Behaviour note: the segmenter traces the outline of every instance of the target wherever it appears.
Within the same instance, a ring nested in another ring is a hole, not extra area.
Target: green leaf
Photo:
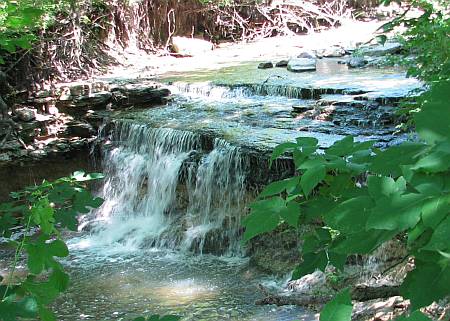
[[[46,308],[47,307],[41,306],[39,308],[39,315],[41,320],[44,321],[57,321],[57,319],[53,312]]]
[[[34,222],[39,225],[43,233],[50,235],[54,230],[54,211],[49,202],[48,198],[41,198],[37,203],[32,206],[31,210],[31,214]]]
[[[421,138],[430,143],[434,143],[442,141],[450,141],[450,117],[448,105],[448,99],[450,84],[449,80],[434,84],[429,92],[423,96],[423,101],[422,110],[414,116],[416,126],[416,130]]]
[[[345,289],[336,294],[332,301],[328,302],[324,307],[321,312],[320,317],[320,321],[350,321],[353,308],[351,298],[350,291],[349,289]]]
[[[59,267],[53,256],[61,257],[66,257],[69,253],[67,247],[63,241],[59,240],[54,240],[53,242],[47,243],[42,238],[35,243],[29,243],[24,246],[28,254],[28,267],[31,273],[38,274],[47,268],[52,268]]]
[[[414,312],[410,314],[411,315],[407,317],[405,316],[401,316],[396,319],[396,321],[431,321],[431,319],[430,319],[421,312],[419,311],[414,311]]]
[[[352,234],[345,234],[345,236],[338,237],[333,243],[331,250],[334,252],[341,254],[367,254],[372,252],[379,246],[386,241],[390,240],[393,236],[397,234],[395,231],[377,230],[367,230]]]
[[[421,159],[413,166],[410,168],[413,170],[421,170],[428,173],[435,173],[447,171],[450,167],[450,153],[445,152],[441,151],[435,151]]]
[[[300,215],[300,205],[299,203],[295,201],[290,201],[292,202],[287,203],[285,207],[280,210],[279,214],[281,218],[285,221],[291,226],[297,229]]]
[[[250,205],[251,211],[249,215],[243,220],[243,225],[245,228],[245,232],[243,236],[243,240],[247,241],[256,236],[266,232],[270,232],[277,227],[280,221],[280,212],[285,209],[285,202],[282,198],[278,197],[274,197],[272,198],[255,202]]]
[[[316,219],[321,217],[327,213],[335,207],[336,203],[330,199],[322,196],[317,196],[313,198],[302,204],[302,212],[305,217],[306,221],[309,222],[313,221]]]
[[[48,280],[49,284],[54,288],[58,290],[58,292],[63,292],[68,289],[70,279],[68,274],[60,270],[56,269],[55,269],[50,276]]]
[[[98,197],[93,197],[91,193],[83,189],[75,195],[75,198],[73,202],[73,210],[79,213],[89,213],[92,207],[93,208],[97,208],[101,206],[103,202],[103,199]]]
[[[164,316],[159,320],[164,321],[178,321],[182,318],[181,317],[174,315],[166,315]]]
[[[297,146],[304,155],[310,155],[316,151],[318,147],[318,141],[316,138],[310,137],[298,137],[297,139],[296,137]]]
[[[423,151],[424,145],[419,143],[406,142],[400,145],[393,146],[383,151],[377,151],[377,155],[373,157],[373,161],[369,168],[372,171],[377,174],[380,174],[386,176],[400,176],[402,172],[401,165],[411,165],[416,163],[416,159]]]
[[[448,264],[442,266],[434,262],[426,262],[416,259],[415,264],[415,269],[411,272],[409,272],[401,286],[400,291],[401,295],[411,301],[411,309],[416,310],[442,298],[450,294],[450,268]]]
[[[387,36],[385,35],[379,35],[375,37],[376,40],[379,44],[383,45],[385,44],[387,40]]]
[[[403,178],[403,183],[398,186],[393,178],[382,176],[374,176],[369,176],[367,181],[369,193],[375,200],[380,198],[384,196],[389,196],[395,193],[403,192],[406,187],[406,183]]]
[[[371,213],[367,222],[367,228],[370,229],[391,230],[399,232],[412,227],[416,225],[420,219],[423,203],[426,198],[424,195],[420,194],[411,193],[403,195],[395,194],[390,197],[381,197],[376,202],[376,206],[373,208]]]
[[[34,318],[37,316],[38,310],[38,304],[35,298],[33,297],[24,297],[24,298],[17,302],[17,311],[19,316],[26,318]]]
[[[77,231],[78,226],[77,213],[72,209],[67,209],[61,208],[63,209],[57,209],[55,214],[55,218],[56,222],[60,223],[61,227],[65,227],[71,230],[72,231]]]
[[[324,152],[328,155],[345,156],[352,154],[354,144],[354,140],[353,136],[347,136],[341,140],[337,141]]]
[[[436,228],[433,233],[429,242],[424,248],[424,249],[431,250],[445,250],[450,249],[450,244],[449,240],[450,232],[450,215],[447,214],[447,218],[442,221]]]
[[[274,182],[265,187],[263,191],[259,194],[259,197],[262,198],[279,194],[285,191],[290,192],[294,189],[299,182],[300,178],[301,177],[295,176],[290,178],[279,181]]]
[[[326,167],[322,165],[319,166],[310,168],[304,172],[300,179],[300,185],[302,188],[305,195],[306,196],[308,196],[315,187],[325,178],[326,174]]]
[[[425,201],[422,207],[422,219],[425,226],[429,227],[434,229],[450,212],[450,195],[440,196],[429,199]]]
[[[285,153],[285,152],[292,151],[296,148],[297,148],[297,143],[287,142],[276,146],[273,151],[270,160],[270,166],[271,166],[273,161]]]
[[[328,257],[325,251],[322,251],[318,253],[305,253],[302,258],[303,258],[303,262],[295,268],[292,277],[293,280],[299,279],[304,276],[308,274],[312,273],[317,269],[324,271],[328,263]]]
[[[347,200],[341,203],[328,213],[324,215],[324,219],[328,226],[345,233],[354,233],[364,231],[366,226],[370,211],[374,204],[370,197],[366,196],[361,196]]]

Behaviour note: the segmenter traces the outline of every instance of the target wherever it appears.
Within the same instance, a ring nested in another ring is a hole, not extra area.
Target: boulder
[[[287,60],[281,60],[277,62],[275,66],[278,67],[287,67],[289,61]]]
[[[113,105],[119,107],[124,107],[136,105],[149,105],[162,104],[165,102],[165,98],[170,95],[170,91],[166,88],[157,88],[154,86],[138,85],[140,86],[128,86],[120,88],[112,93],[113,95]]]
[[[318,50],[317,53],[320,56],[328,58],[337,57],[341,57],[345,55],[346,53],[346,52],[342,47],[338,46],[332,46],[330,47]]]
[[[402,45],[400,43],[394,42],[387,42],[383,45],[374,45],[362,47],[359,48],[360,54],[364,56],[383,56],[387,54],[395,54],[399,53],[402,49]]]
[[[87,107],[95,109],[102,108],[106,108],[106,106],[111,99],[112,98],[112,94],[110,92],[106,91],[102,91],[100,92],[92,93],[88,95],[78,97],[73,100],[73,104],[77,107],[81,107],[82,108]]]
[[[19,135],[24,142],[26,143],[30,143],[45,130],[45,124],[44,122],[36,121],[33,121],[22,124],[21,123],[21,128],[19,132]]]
[[[210,42],[202,39],[183,37],[172,37],[172,44],[171,48],[173,52],[182,55],[188,56],[192,56],[206,53],[213,50],[213,44]]]
[[[292,72],[297,72],[312,71],[316,70],[316,59],[314,58],[293,58],[291,59],[290,59],[287,66],[287,70],[291,71]]]
[[[313,53],[309,52],[307,52],[306,51],[301,53],[295,58],[304,58],[315,59],[316,57],[317,56]]]
[[[259,63],[258,68],[259,69],[267,69],[272,68],[274,67],[272,62],[261,62],[263,63]]]
[[[35,119],[36,117],[36,112],[34,109],[26,107],[19,107],[14,110],[14,114],[17,116],[18,120],[25,122],[29,122]]]
[[[368,62],[365,58],[361,57],[353,57],[347,62],[347,66],[350,68],[360,68],[365,66]]]
[[[90,124],[81,122],[74,122],[76,121],[67,123],[67,132],[70,136],[74,136],[84,138],[89,138],[93,136],[96,132],[92,126]]]

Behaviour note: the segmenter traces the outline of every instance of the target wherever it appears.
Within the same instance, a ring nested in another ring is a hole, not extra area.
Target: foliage
[[[400,26],[406,27],[406,32],[403,33],[401,38],[405,46],[405,53],[414,55],[415,59],[404,59],[400,62],[409,67],[408,74],[426,81],[432,81],[448,79],[450,72],[450,43],[449,39],[450,31],[450,6],[448,0],[414,0],[410,2],[408,10],[402,15],[394,19],[382,27],[385,32],[393,30],[395,27]],[[407,17],[408,12],[414,9],[421,12],[418,17]],[[390,4],[393,0],[383,0],[382,3],[386,5]],[[381,36],[385,42],[387,36]]]
[[[53,182],[44,181],[41,185],[27,188],[23,191],[11,194],[12,202],[0,204],[0,236],[6,239],[9,245],[15,247],[14,261],[7,279],[0,285],[0,320],[7,321],[17,320],[19,318],[35,318],[39,316],[41,320],[57,320],[47,307],[55,298],[69,286],[69,277],[64,271],[63,267],[55,258],[67,257],[69,253],[66,245],[62,239],[59,229],[64,228],[76,230],[77,226],[77,221],[76,217],[78,213],[86,213],[102,204],[103,200],[92,196],[86,189],[86,182],[102,178],[101,174],[86,174],[82,172],[75,172],[72,176],[61,178]],[[24,280],[16,280],[16,265],[25,251],[27,255],[27,264],[29,272]]]
[[[299,278],[318,269],[324,270],[329,264],[341,270],[348,256],[354,254],[369,254],[385,242],[398,235],[405,235],[409,256],[415,260],[415,269],[408,274],[401,287],[401,294],[410,300],[413,311],[425,306],[450,294],[450,246],[448,239],[450,227],[450,111],[447,100],[450,89],[450,81],[432,84],[430,91],[420,98],[421,110],[415,117],[417,132],[422,141],[408,142],[382,150],[373,146],[375,142],[355,142],[354,137],[346,137],[323,152],[318,149],[317,140],[313,138],[299,138],[296,142],[279,145],[273,152],[272,161],[286,152],[291,154],[298,172],[296,176],[267,185],[251,208],[251,212],[244,222],[246,229],[243,239],[248,240],[255,236],[272,230],[284,221],[295,229],[300,224],[323,222],[323,226],[303,236],[303,261],[294,272],[293,278]]]
[[[31,44],[36,38],[35,32],[37,28],[44,28],[51,24],[54,18],[54,14],[58,8],[62,5],[62,1],[38,0],[7,0],[0,3],[0,49],[12,53],[16,52],[17,48],[26,49],[31,49]],[[0,64],[4,62],[0,55]]]
[[[337,320],[342,321],[351,320],[351,316],[353,307],[352,306],[351,297],[349,289],[344,289],[334,297],[334,299],[325,305],[320,316],[320,321],[332,321]]]
[[[87,213],[93,208],[98,208],[103,202],[102,198],[94,197],[86,188],[86,183],[103,178],[103,174],[95,173],[89,174],[79,171],[74,173],[69,177],[64,177],[52,182],[44,181],[41,185],[29,187],[22,191],[11,194],[12,202],[0,204],[0,237],[11,246],[15,248],[14,262],[5,281],[0,275],[0,321],[14,321],[20,319],[34,319],[38,317],[44,321],[52,321],[56,319],[53,313],[48,309],[48,305],[69,287],[69,276],[64,270],[62,265],[55,258],[67,257],[69,253],[67,246],[61,237],[61,229],[66,228],[75,232],[78,226],[77,215],[81,213]],[[24,252],[26,252],[28,273],[24,279],[16,279],[16,267]],[[147,318],[139,317],[133,321],[178,321],[180,317],[172,315],[161,316],[153,315]]]

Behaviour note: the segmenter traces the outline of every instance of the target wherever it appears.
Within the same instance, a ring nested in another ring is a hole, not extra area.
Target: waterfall
[[[234,255],[239,253],[239,234],[240,218],[243,212],[246,187],[245,180],[248,169],[248,163],[238,148],[218,139],[214,140],[213,149],[209,151],[203,149],[201,137],[191,132],[164,128],[150,128],[144,125],[123,121],[115,123],[115,128],[110,138],[112,144],[104,147],[103,166],[106,177],[100,195],[105,201],[101,208],[95,213],[95,221],[93,229],[93,242],[97,245],[116,245],[128,249],[151,248],[164,248],[199,252],[210,252]]]
[[[207,246],[217,249],[225,250],[230,254],[236,254],[239,250],[239,240],[240,219],[243,209],[243,201],[246,191],[245,180],[246,170],[249,166],[248,162],[241,154],[239,148],[235,147],[220,139],[215,139],[214,149],[208,154],[203,157],[197,169],[195,177],[191,176],[188,184],[196,183],[188,188],[189,198],[189,205],[187,211],[187,228],[183,242],[183,247],[187,249],[193,246],[202,253],[206,242],[210,242]],[[210,231],[214,232],[208,235]]]

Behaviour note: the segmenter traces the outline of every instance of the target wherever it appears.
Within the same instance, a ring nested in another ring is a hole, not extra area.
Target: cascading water
[[[240,250],[239,241],[240,219],[244,208],[245,180],[249,164],[245,157],[241,155],[239,148],[235,147],[220,139],[216,139],[214,143],[214,149],[202,158],[195,175],[195,187],[192,174],[187,181],[192,185],[188,188],[189,198],[186,221],[187,228],[183,242],[183,248],[189,248],[193,245],[197,247],[199,251],[203,252],[205,241],[209,241],[209,245],[217,249],[225,247],[227,254],[237,254]],[[213,232],[207,240],[208,232]]]
[[[111,139],[112,145],[105,150],[103,162],[106,178],[101,194],[105,201],[103,205],[96,213],[93,236],[95,245],[119,245],[127,249],[158,248],[180,249],[186,251],[223,253],[230,254],[239,254],[239,235],[240,217],[244,209],[245,179],[248,164],[237,148],[219,139],[215,139],[212,151],[202,151],[200,136],[189,132],[163,128],[152,128],[129,122],[117,122]]]

